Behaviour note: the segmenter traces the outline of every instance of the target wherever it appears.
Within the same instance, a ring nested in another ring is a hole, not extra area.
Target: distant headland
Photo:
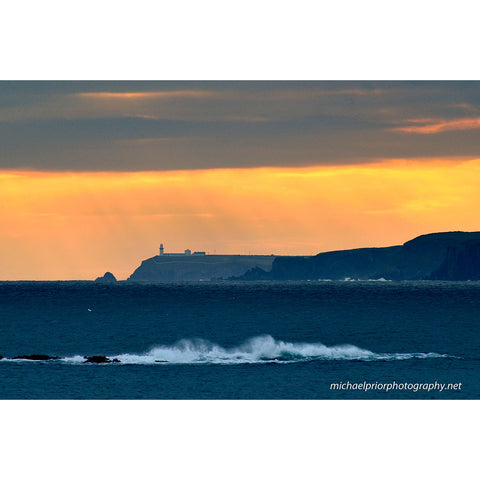
[[[457,281],[480,280],[480,232],[465,232],[458,231],[426,234],[415,238],[399,246],[376,248],[365,248],[325,252],[312,257],[278,257],[273,263],[270,272],[257,268],[252,269],[237,279],[248,280],[316,280],[321,279],[342,280],[347,279],[370,280],[380,279],[391,280],[448,280]]]
[[[145,260],[141,264],[127,280],[132,281],[146,282],[169,281],[194,281],[224,279],[242,275],[253,268],[270,269],[276,257],[275,255],[208,255],[203,251],[192,251],[188,248],[182,253],[167,253],[162,243],[159,249],[159,255]]]
[[[455,281],[480,280],[480,232],[453,231],[422,235],[397,246],[343,250],[320,253],[314,256],[246,255],[209,255],[202,251],[192,251],[188,249],[181,253],[166,253],[163,243],[159,246],[159,254],[143,261],[127,281],[146,282],[219,280],[275,280],[343,280],[347,279],[366,280],[451,280]],[[111,281],[111,276],[107,274],[96,281]]]

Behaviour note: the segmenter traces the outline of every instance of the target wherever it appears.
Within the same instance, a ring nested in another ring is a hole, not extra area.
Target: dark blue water
[[[480,283],[414,282],[197,283],[144,285],[121,282],[110,286],[88,282],[2,282],[0,286],[0,365],[0,398],[7,399],[311,399],[480,398]],[[331,390],[331,383],[361,383],[462,384],[454,390],[389,390]],[[12,360],[16,355],[45,354],[61,358],[47,361]],[[104,355],[119,362],[105,364],[84,364],[84,356]]]

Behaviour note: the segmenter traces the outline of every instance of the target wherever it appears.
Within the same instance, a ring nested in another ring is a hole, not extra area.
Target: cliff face
[[[377,279],[381,278],[397,280],[443,279],[454,280],[480,279],[480,232],[445,232],[423,235],[407,242],[403,245],[383,248],[368,248],[320,253],[314,257],[279,257],[275,259],[270,272],[250,271],[242,279],[287,280],[326,279],[339,280],[348,277],[358,279]]]
[[[358,278],[369,278],[376,275],[381,276],[379,272],[385,270],[389,264],[396,251],[399,247],[390,247],[388,248],[371,248],[328,252],[320,254],[314,257],[307,258],[289,257],[278,258],[273,264],[271,274],[274,280],[328,279],[344,279],[345,277]]]
[[[448,247],[445,259],[439,268],[433,272],[430,278],[440,280],[480,280],[480,241],[473,240],[456,245]]]

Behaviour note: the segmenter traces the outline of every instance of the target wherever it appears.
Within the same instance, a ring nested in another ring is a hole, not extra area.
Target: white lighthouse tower
[[[160,255],[164,255],[164,246],[162,242],[160,245],[159,253]]]

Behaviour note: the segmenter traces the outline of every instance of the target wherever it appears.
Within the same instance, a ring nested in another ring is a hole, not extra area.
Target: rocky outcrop
[[[85,358],[85,362],[83,363],[94,363],[98,364],[103,363],[116,363],[120,361],[117,359],[111,359],[105,356],[97,355],[98,356],[93,356],[83,357]]]
[[[59,359],[59,357],[40,354],[33,354],[29,355],[22,355],[14,357],[12,358],[14,359],[18,359],[33,360],[37,361],[54,360]]]
[[[230,280],[245,280],[249,281],[270,280],[271,278],[271,272],[268,272],[259,267],[254,267],[246,272],[245,274],[239,277],[235,277],[233,276],[228,279]]]
[[[102,277],[97,277],[95,281],[95,282],[102,283],[112,283],[117,282],[117,280],[114,275],[110,272],[106,272]]]

